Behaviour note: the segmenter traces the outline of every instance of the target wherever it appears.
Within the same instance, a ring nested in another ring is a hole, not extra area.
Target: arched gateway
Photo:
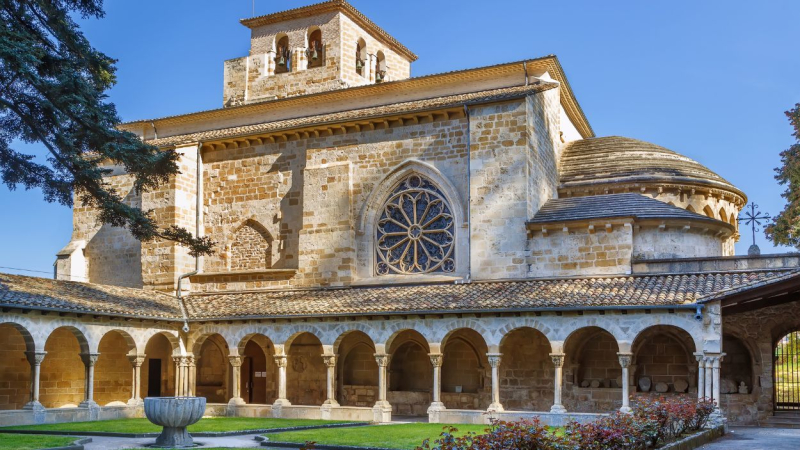
[[[792,331],[779,339],[775,345],[774,350],[773,368],[774,372],[774,393],[775,411],[800,410],[800,331]]]

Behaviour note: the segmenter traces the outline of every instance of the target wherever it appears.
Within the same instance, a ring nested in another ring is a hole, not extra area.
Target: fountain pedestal
[[[144,399],[144,411],[147,418],[154,424],[163,427],[163,431],[157,438],[154,447],[161,448],[190,448],[194,446],[194,441],[188,432],[187,427],[199,421],[205,412],[206,404],[206,398],[202,397],[150,397]]]

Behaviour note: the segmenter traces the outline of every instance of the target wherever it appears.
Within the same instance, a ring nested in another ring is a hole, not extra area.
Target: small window
[[[368,64],[367,57],[366,44],[363,39],[359,39],[356,45],[355,66],[356,73],[357,73],[363,77],[365,77],[368,72],[367,65]]]
[[[275,61],[276,63],[275,73],[285,73],[291,71],[291,52],[289,46],[289,37],[284,35],[277,40]]]
[[[321,30],[317,29],[308,34],[308,46],[306,50],[308,64],[307,68],[322,67],[324,64],[324,50]]]

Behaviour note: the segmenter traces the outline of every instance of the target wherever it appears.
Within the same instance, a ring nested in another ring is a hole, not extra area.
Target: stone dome
[[[689,158],[663,147],[645,141],[619,136],[609,136],[574,141],[567,144],[562,152],[560,177],[562,189],[581,186],[605,184],[640,183],[664,183],[694,185],[702,185],[728,191],[744,197],[743,193],[729,182],[703,165]]]

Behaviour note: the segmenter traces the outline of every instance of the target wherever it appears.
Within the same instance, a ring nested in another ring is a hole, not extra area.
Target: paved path
[[[92,437],[93,442],[84,446],[86,450],[111,450],[137,448],[143,448],[148,444],[152,444],[155,438],[123,438],[101,437]],[[254,440],[256,434],[240,436],[211,438],[194,438],[195,442],[203,444],[201,448],[217,447],[240,448],[265,448],[260,446],[260,443]]]
[[[700,448],[707,450],[795,450],[800,449],[800,429],[787,429],[765,428],[743,427],[731,427],[730,432],[721,438]]]

